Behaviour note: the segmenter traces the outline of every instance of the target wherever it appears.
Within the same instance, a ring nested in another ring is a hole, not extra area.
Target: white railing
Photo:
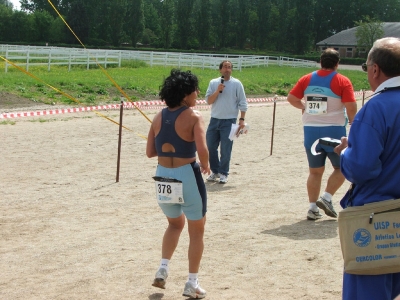
[[[105,67],[112,64],[121,66],[121,60],[138,60],[146,62],[151,66],[177,67],[178,68],[185,67],[207,69],[218,69],[219,64],[222,60],[226,59],[231,61],[234,69],[241,71],[243,68],[264,67],[271,65],[298,67],[315,67],[316,62],[285,57],[267,56],[239,55],[217,54],[189,53],[164,52],[142,51],[118,50],[103,50],[74,48],[52,47],[21,46],[13,45],[0,45],[0,54],[5,53],[5,58],[16,65],[23,66],[28,71],[30,66],[41,65],[47,65],[49,72],[52,65],[68,65],[68,71],[74,65],[85,65],[88,70],[91,65],[100,65]],[[6,73],[10,64],[5,61],[5,71]]]
[[[116,64],[120,67],[121,65],[121,55],[117,53],[111,53],[105,50],[90,50],[90,51],[79,49],[57,48],[56,47],[48,49],[33,49],[30,46],[29,49],[7,49],[5,53],[5,58],[9,61],[18,66],[25,66],[26,71],[29,71],[29,66],[46,65],[50,72],[51,66],[58,65],[67,65],[69,72],[72,65],[85,65],[88,70],[91,65],[96,65],[98,64],[107,68],[107,65]],[[8,67],[12,64],[5,62],[5,72],[8,72]]]

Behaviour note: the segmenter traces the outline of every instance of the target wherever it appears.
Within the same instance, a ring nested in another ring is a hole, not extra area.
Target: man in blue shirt
[[[211,119],[206,133],[206,137],[209,155],[210,168],[212,172],[206,181],[217,181],[219,177],[219,182],[224,184],[228,181],[229,169],[233,142],[228,138],[231,130],[232,124],[236,124],[238,115],[240,110],[239,126],[241,131],[245,126],[245,116],[248,106],[247,101],[242,83],[238,79],[231,77],[232,69],[232,62],[225,60],[219,64],[219,71],[222,76],[211,80],[205,95],[207,103],[211,105]],[[218,147],[220,147],[220,158],[218,152]]]
[[[391,37],[376,40],[368,55],[367,61],[363,66],[363,70],[368,73],[368,80],[374,93],[372,97],[360,110],[354,118],[348,138],[342,137],[342,143],[333,150],[340,155],[340,162],[341,170],[346,179],[353,183],[351,192],[347,193],[341,201],[342,208],[350,206],[361,206],[368,203],[381,201],[400,198],[400,113],[400,39]],[[391,300],[400,294],[400,272],[380,275],[357,275],[344,273],[343,282],[343,300]]]

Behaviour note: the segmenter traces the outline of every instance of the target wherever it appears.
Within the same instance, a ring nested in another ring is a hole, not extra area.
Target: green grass
[[[41,118],[37,119],[33,119],[28,121],[33,123],[35,122],[44,123],[55,121],[57,120],[55,119],[46,119]]]
[[[0,70],[3,74],[0,78],[0,91],[7,92],[38,102],[49,104],[53,103],[60,104],[76,104],[75,102],[47,86],[46,83],[72,96],[83,105],[93,105],[114,103],[119,102],[123,95],[100,68],[92,68],[88,70],[80,66],[74,67],[69,72],[67,67],[61,66],[52,66],[49,72],[47,66],[30,68],[29,72],[43,81],[39,81],[13,67],[9,67],[8,72],[4,73],[4,63],[0,63]],[[169,75],[171,67],[150,67],[140,62],[125,62],[120,69],[115,67],[105,69],[107,73],[133,101],[153,100],[158,99],[159,88],[165,77]],[[286,96],[300,77],[314,70],[313,68],[299,68],[271,66],[259,68],[248,68],[241,71],[234,70],[232,75],[242,81],[247,96],[267,96],[276,94]],[[203,98],[210,79],[220,76],[218,70],[191,69],[192,72],[198,76],[201,90],[199,98]],[[366,73],[358,71],[339,70],[342,74],[350,78],[354,86],[354,90],[369,89]],[[182,70],[189,70],[183,66]]]
[[[2,121],[1,120],[0,125],[14,125],[17,123],[15,121],[7,120],[3,120],[5,121]]]

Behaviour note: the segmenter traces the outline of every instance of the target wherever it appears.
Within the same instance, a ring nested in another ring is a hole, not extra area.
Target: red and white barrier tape
[[[79,112],[83,112],[101,110],[113,110],[120,109],[120,104],[109,104],[107,105],[93,106],[87,107],[83,107],[60,109],[38,111],[22,112],[18,112],[4,113],[0,114],[0,119],[8,119],[26,117],[45,116],[70,113]],[[160,109],[166,106],[162,100],[155,100],[153,101],[147,101],[133,102],[135,103],[129,102],[124,103],[124,108],[130,109],[135,107],[135,106],[141,110],[152,109]],[[285,96],[279,96],[281,97],[258,98],[248,98],[247,100],[249,104],[261,103],[279,101],[286,101],[287,97]],[[209,109],[210,107],[205,100],[197,100],[195,109],[201,110],[202,109]],[[364,92],[360,91],[361,92],[355,92],[355,97],[362,96]],[[368,91],[364,93],[371,92]]]

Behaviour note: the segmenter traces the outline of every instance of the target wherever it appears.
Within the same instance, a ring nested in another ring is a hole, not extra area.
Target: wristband
[[[244,121],[246,119],[242,118],[239,118],[239,121]]]

